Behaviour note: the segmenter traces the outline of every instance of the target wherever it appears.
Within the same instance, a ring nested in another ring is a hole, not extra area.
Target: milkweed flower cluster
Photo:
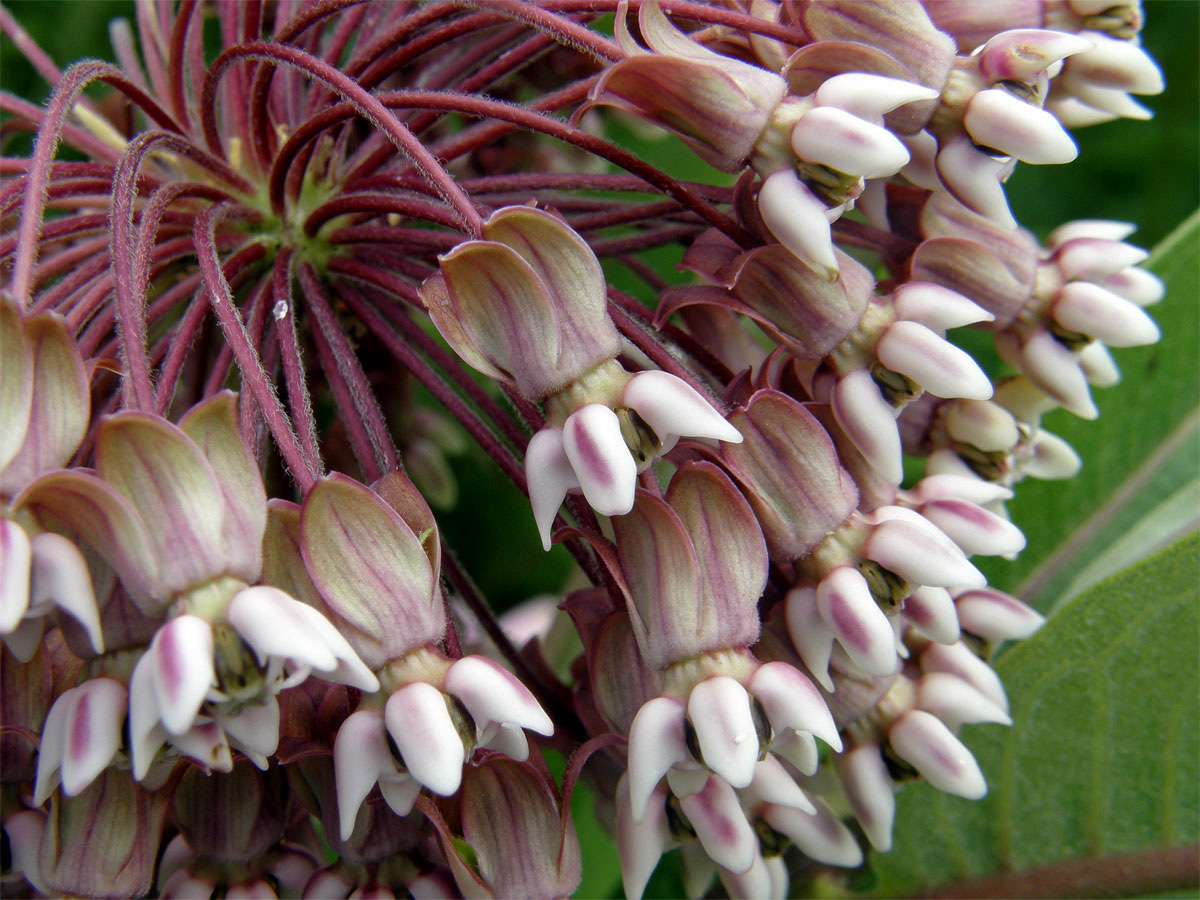
[[[1164,293],[1122,222],[1070,221],[1041,241],[1014,221],[1002,185],[1017,164],[1065,164],[1077,155],[1068,128],[1147,113],[1130,95],[1160,92],[1161,73],[1140,46],[1137,3],[808,2],[713,5],[591,0],[586,3],[137,2],[135,20],[111,25],[115,63],[87,59],[60,70],[5,9],[0,26],[53,89],[42,106],[4,94],[0,169],[0,636],[4,642],[0,750],[6,893],[202,897],[569,896],[582,876],[570,794],[583,777],[619,847],[626,894],[641,897],[662,854],[679,845],[688,891],[701,897],[718,877],[730,896],[782,897],[815,872],[853,868],[892,845],[896,789],[915,779],[967,799],[985,795],[987,777],[958,736],[963,724],[1011,725],[1008,697],[987,659],[997,644],[1033,635],[1042,616],[988,584],[972,557],[1017,555],[1026,540],[1003,506],[1025,478],[1070,478],[1082,461],[1040,422],[1055,407],[1094,419],[1091,390],[1119,380],[1110,350],[1160,338],[1145,309]],[[492,468],[529,498],[522,528],[574,559],[570,591],[515,639],[442,532],[441,512],[474,508],[451,463],[467,435]],[[684,181],[602,136],[615,110],[672,134],[715,170],[710,185]],[[990,334],[1005,370],[987,370],[949,334],[970,326]],[[672,248],[688,283],[669,288],[641,255]],[[564,626],[578,633],[569,659],[549,652]],[[609,284],[618,269],[639,286],[636,298]],[[569,758],[560,780],[545,763],[548,749]]]

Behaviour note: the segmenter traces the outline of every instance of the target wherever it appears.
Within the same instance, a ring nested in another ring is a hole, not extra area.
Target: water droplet
[[[748,733],[737,733],[733,738],[733,744],[738,745],[745,742],[748,738]]]
[[[287,317],[289,310],[289,304],[283,299],[276,301],[273,308],[273,315],[276,321],[280,321]]]

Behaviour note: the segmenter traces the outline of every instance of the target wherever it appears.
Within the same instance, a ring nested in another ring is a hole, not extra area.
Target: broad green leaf
[[[1194,843],[1200,835],[1200,704],[1200,661],[1195,646],[1200,620],[1197,586],[1200,581],[1200,536],[1194,536],[1098,585],[1065,606],[1036,636],[1010,650],[995,665],[1010,693],[1014,726],[1007,729],[989,725],[967,728],[963,736],[990,782],[991,794],[977,804],[939,793],[924,783],[900,791],[893,851],[873,856],[879,896],[903,896],[938,884],[951,891],[955,882],[1006,871],[1019,872],[1059,861]],[[1131,883],[1127,893],[1146,892]]]
[[[1157,248],[1147,266],[1164,279],[1168,297],[1151,310],[1165,335],[1155,346],[1116,351],[1115,356],[1124,376],[1120,385],[1093,391],[1102,415],[1097,421],[1087,422],[1060,410],[1046,416],[1045,427],[1072,443],[1085,462],[1077,478],[1064,482],[1023,481],[1008,506],[1013,518],[1025,531],[1029,545],[1017,561],[987,560],[980,563],[993,585],[1019,594],[1044,612],[1091,560],[1106,555],[1107,548],[1200,471],[1200,448],[1195,417],[1200,406],[1196,361],[1200,353],[1200,331],[1196,327],[1196,298],[1200,288],[1200,216],[1198,212],[1181,225]]]

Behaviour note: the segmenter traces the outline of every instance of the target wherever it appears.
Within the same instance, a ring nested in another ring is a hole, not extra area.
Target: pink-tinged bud
[[[888,740],[896,754],[914,767],[937,789],[969,799],[980,799],[987,793],[987,787],[978,765],[969,751],[934,714],[920,710],[908,710],[889,729]]]
[[[89,388],[84,365],[74,341],[58,317],[43,315],[26,319],[7,300],[0,302],[0,354],[5,358],[0,373],[0,444],[0,495],[11,497],[40,475],[66,464],[74,454],[84,436],[89,422],[90,408]]]
[[[1038,612],[1016,598],[994,589],[987,588],[965,591],[956,596],[957,613],[963,629],[988,641],[996,643],[1007,640],[1020,640],[1032,636],[1045,622],[1045,618]]]
[[[895,789],[878,745],[866,742],[835,758],[838,774],[853,812],[871,844],[877,851],[888,852],[892,845],[892,830],[895,814]]]
[[[789,837],[805,855],[821,863],[849,868],[860,866],[863,860],[862,851],[853,835],[823,801],[815,799],[816,813],[810,813],[798,808],[778,805],[768,805],[761,815],[771,828]]]
[[[752,396],[745,408],[735,411],[729,419],[745,437],[743,444],[722,446],[722,457],[730,473],[741,483],[762,528],[773,558],[784,560],[800,558],[843,521],[857,503],[857,492],[849,475],[841,468],[831,439],[819,422],[798,403],[780,392],[761,391]]]
[[[142,896],[150,892],[169,796],[166,792],[151,793],[129,779],[129,773],[108,769],[76,797],[59,796],[51,805],[38,853],[40,869],[50,893],[83,896],[95,893],[99,885],[106,894],[130,897]]]
[[[546,212],[529,207],[506,207],[495,212],[483,225],[483,239],[464,242],[440,258],[440,273],[429,277],[419,291],[430,316],[451,347],[469,364],[489,377],[511,382],[530,400],[540,400],[570,384],[599,364],[616,356],[619,348],[617,333],[607,314],[605,278],[590,246],[563,221]]]
[[[347,638],[372,670],[415,649],[441,640],[445,630],[445,608],[439,585],[440,543],[431,512],[402,473],[387,474],[372,490],[336,472],[319,482],[306,498],[300,518],[299,545],[307,571],[325,604],[346,626]]]
[[[727,477],[712,463],[689,463],[676,472],[664,500],[640,491],[631,514],[613,520],[618,555],[629,591],[630,615],[645,663],[656,670],[710,651],[749,646],[758,635],[757,601],[765,585],[768,560],[761,530],[750,507]]]
[[[499,757],[491,757],[483,764],[467,768],[457,803],[462,829],[462,841],[474,853],[471,862],[460,851],[460,843],[439,828],[442,846],[460,890],[467,896],[553,898],[569,896],[578,886],[581,875],[581,855],[571,814],[563,815],[560,798],[548,773],[531,763],[519,763]]]
[[[1006,519],[972,502],[949,499],[922,504],[921,514],[935,524],[968,555],[1008,555],[1018,553],[1026,547],[1025,537],[1019,528]]]
[[[641,50],[629,35],[624,5],[618,13],[616,21],[617,36],[628,56],[605,71],[591,92],[589,105],[608,105],[623,109],[679,136],[697,155],[721,171],[734,172],[742,168],[777,104],[786,93],[786,83],[777,74],[717,53],[691,40],[672,25],[655,1],[641,4],[638,15],[641,32],[652,52]]]

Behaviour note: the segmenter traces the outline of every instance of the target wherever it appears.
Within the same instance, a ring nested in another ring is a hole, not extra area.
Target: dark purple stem
[[[298,438],[307,458],[310,471],[318,480],[323,474],[318,445],[314,415],[303,366],[295,324],[297,310],[292,293],[292,277],[291,266],[294,250],[285,247],[280,250],[275,260],[272,281],[272,304],[276,338],[280,355],[283,376],[293,420],[296,426]],[[279,309],[282,303],[282,315],[274,311]]]

